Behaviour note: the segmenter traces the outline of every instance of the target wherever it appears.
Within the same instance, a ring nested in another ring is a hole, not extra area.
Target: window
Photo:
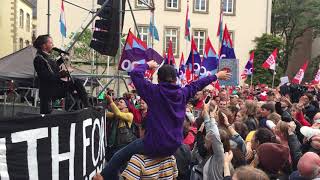
[[[223,10],[224,14],[231,15],[235,15],[235,0],[223,0]]]
[[[30,32],[30,23],[31,25],[30,19],[30,15],[31,14],[27,13],[26,18],[26,28],[27,32]]]
[[[30,45],[30,42],[27,40],[25,41],[26,47]]]
[[[20,10],[19,20],[19,24],[20,28],[23,28],[24,26],[24,12],[21,8]]]
[[[180,10],[179,5],[180,7],[179,2],[181,0],[167,0],[165,1],[166,5],[165,3],[165,9],[168,10]]]
[[[204,54],[204,50],[206,37],[206,31],[204,30],[195,30],[194,33],[194,39],[197,46],[198,51],[200,55],[203,55]]]
[[[150,1],[152,0],[136,0],[136,7],[139,7],[137,8],[142,7],[148,7],[144,4],[149,4],[150,6]]]
[[[148,46],[148,36],[149,34],[148,29],[150,29],[146,26],[138,26],[138,31],[140,35],[140,39],[146,43]]]
[[[178,56],[179,52],[178,51],[178,44],[179,36],[179,32],[178,28],[165,28],[165,45],[164,50],[167,51],[168,49],[170,40],[172,41],[172,45],[173,53],[175,56]]]
[[[23,47],[23,43],[24,43],[22,38],[20,38],[19,41],[19,49],[22,49]]]
[[[194,0],[194,11],[197,12],[208,12],[208,8],[207,10],[208,4],[208,0]]]

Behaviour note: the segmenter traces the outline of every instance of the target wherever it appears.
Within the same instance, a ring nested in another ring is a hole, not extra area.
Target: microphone
[[[55,47],[53,47],[52,50],[57,52],[61,54],[62,53],[68,55],[69,55],[69,53],[65,51]]]

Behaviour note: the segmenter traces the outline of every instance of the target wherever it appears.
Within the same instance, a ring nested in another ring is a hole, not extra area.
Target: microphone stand
[[[68,68],[64,59],[62,55],[63,53],[60,52],[59,55],[60,56],[63,63],[65,67],[66,71],[68,75],[67,74],[68,78],[68,80],[69,78],[74,85],[74,81]]]

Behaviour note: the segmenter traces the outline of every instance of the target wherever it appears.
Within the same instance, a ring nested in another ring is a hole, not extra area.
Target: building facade
[[[216,51],[218,51],[219,41],[216,35],[219,21],[220,8],[223,7],[224,14],[223,19],[223,23],[228,25],[234,44],[236,55],[240,62],[240,72],[249,58],[249,51],[254,48],[254,38],[270,32],[271,22],[271,0],[221,0],[189,0],[189,15],[191,22],[191,34],[193,35],[198,47],[198,51],[203,54],[206,38],[209,37]],[[134,22],[130,12],[126,11],[124,23],[123,33],[127,33],[129,29],[136,34],[139,30],[142,40],[147,42],[149,46],[153,45],[154,49],[161,54],[167,49],[169,40],[173,41],[173,50],[176,57],[176,61],[179,62],[182,51],[185,57],[189,54],[190,46],[190,42],[185,41],[184,32],[187,4],[188,0],[154,0],[155,6],[155,24],[159,33],[159,42],[150,38],[148,25],[149,27],[151,12],[147,10],[145,5],[138,0],[130,0],[138,27],[134,27]],[[73,32],[79,31],[82,24],[86,24],[90,18],[90,13],[84,10],[66,3],[64,4],[67,29],[67,38]],[[71,40],[66,39],[62,42],[59,26],[59,21],[61,1],[51,1],[50,6],[50,33],[54,40],[55,45],[60,46],[67,43]],[[48,31],[47,17],[48,11],[48,6],[47,1],[38,1],[38,10],[37,28],[38,34],[46,34]],[[97,0],[89,0],[85,1],[75,0],[72,2],[87,9],[97,9]],[[149,4],[151,0],[144,0]],[[129,9],[128,2],[125,9]]]
[[[240,67],[240,71],[242,71],[249,57],[249,51],[254,48],[254,38],[260,36],[264,33],[270,33],[271,23],[271,9],[272,5],[270,0],[248,0],[244,1],[236,0],[189,0],[189,15],[191,23],[190,33],[194,37],[199,53],[202,55],[204,51],[206,39],[209,37],[216,51],[219,52],[219,37],[216,36],[219,22],[220,9],[222,6],[223,12],[223,24],[227,24],[233,42],[236,55],[239,60]],[[153,39],[153,46],[160,54],[168,49],[168,43],[171,39],[173,46],[173,51],[176,57],[176,61],[180,62],[181,52],[186,59],[189,54],[191,42],[185,40],[185,21],[188,1],[184,0],[155,0],[155,24],[159,33],[160,42]],[[139,28],[135,28],[130,12],[126,14],[123,33],[125,33],[130,29],[135,32],[139,31],[141,37],[148,45],[152,44],[149,35],[150,11],[136,11],[134,12],[138,27]],[[137,0],[131,0],[135,10],[146,8],[144,4]],[[146,0],[147,3],[152,0]]]
[[[1,34],[0,37],[2,45],[0,48],[0,57],[2,57],[12,53],[25,47],[32,43],[32,18],[33,20],[32,11],[32,5],[29,1],[25,0],[7,0],[5,1],[1,1],[0,10],[0,30]]]

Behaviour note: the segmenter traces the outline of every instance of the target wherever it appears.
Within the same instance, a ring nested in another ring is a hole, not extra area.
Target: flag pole
[[[218,28],[220,25],[221,18],[224,18],[222,17],[223,15],[223,0],[221,0],[220,3],[220,13],[219,18],[220,16]],[[220,38],[220,34],[219,36],[219,46],[217,47],[221,48],[222,44],[222,40]],[[223,23],[222,23],[220,28],[220,32],[221,31],[221,27],[222,27],[222,31],[223,29]],[[222,32],[219,33],[225,33],[223,31]]]
[[[274,88],[274,84],[276,71],[274,70],[273,75],[272,86],[272,90]]]
[[[189,34],[187,38],[185,35],[185,47],[186,53],[185,54],[187,58],[188,55],[188,39],[190,38],[190,34]],[[189,0],[187,0],[187,12],[189,8]],[[188,23],[187,20],[187,19],[186,19],[185,26],[186,26],[188,25],[186,23]],[[189,18],[189,11],[188,13],[188,17],[185,18],[188,18]],[[185,31],[186,31],[186,27],[185,27]],[[190,31],[188,32],[190,33]]]
[[[151,19],[152,23],[151,21],[152,25],[152,30],[151,41],[152,45],[151,43],[152,50],[153,49],[154,43],[154,37],[155,33],[154,35],[155,31],[154,33],[155,26],[154,21],[154,10],[151,10]]]
[[[251,75],[251,78],[250,87],[254,86],[253,85],[253,72]]]

